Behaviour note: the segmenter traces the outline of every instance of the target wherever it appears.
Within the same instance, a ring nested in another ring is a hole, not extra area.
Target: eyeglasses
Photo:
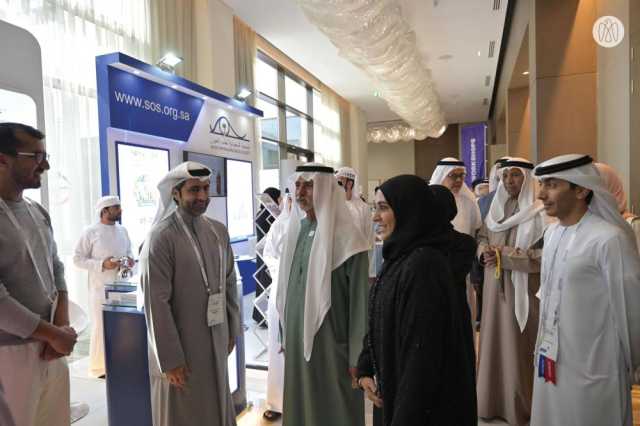
[[[466,176],[466,173],[451,173],[447,175],[447,177],[455,181],[456,180],[464,180]]]
[[[43,163],[46,159],[48,161],[50,157],[48,153],[44,151],[40,151],[36,152],[16,152],[16,156],[30,157],[32,158],[39,164]]]

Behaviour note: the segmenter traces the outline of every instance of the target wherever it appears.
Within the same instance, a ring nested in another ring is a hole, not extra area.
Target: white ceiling
[[[431,71],[448,123],[481,121],[487,119],[495,77],[506,10],[508,0],[502,0],[499,11],[492,11],[495,0],[398,0],[406,20],[415,32],[419,50],[422,54],[426,65]],[[255,31],[346,99],[362,108],[366,112],[368,122],[394,120],[399,118],[387,106],[385,101],[374,96],[376,88],[368,76],[339,55],[337,50],[324,34],[308,21],[294,0],[223,0],[233,9],[235,14],[250,25]],[[492,39],[496,41],[494,58],[488,58],[489,43]],[[491,77],[489,86],[485,86],[486,75]],[[439,59],[444,55],[451,55],[451,59]],[[489,99],[487,105],[483,105],[483,98]]]

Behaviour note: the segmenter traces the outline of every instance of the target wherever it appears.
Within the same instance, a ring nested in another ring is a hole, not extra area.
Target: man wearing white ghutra
[[[535,347],[535,370],[531,426],[578,425],[632,425],[631,392],[634,371],[640,364],[640,264],[633,231],[619,213],[616,201],[608,191],[589,156],[572,154],[553,158],[537,166],[534,173],[542,181],[539,196],[548,215],[558,218],[558,223],[549,226],[545,234],[541,271],[540,308],[539,330]]]
[[[233,349],[235,338],[242,333],[234,267],[234,259],[227,230],[223,224],[203,216],[209,202],[210,169],[199,163],[185,162],[170,171],[159,184],[160,201],[153,227],[148,236],[141,255],[141,283],[143,288],[149,343],[149,364],[153,426],[184,425],[235,426],[235,414],[228,383],[227,358]]]

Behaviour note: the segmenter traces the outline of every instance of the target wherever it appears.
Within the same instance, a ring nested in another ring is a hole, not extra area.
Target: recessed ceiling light
[[[529,71],[525,71],[521,74],[524,75],[529,75]]]
[[[483,54],[482,53],[479,49],[477,52],[477,56],[479,57]]]

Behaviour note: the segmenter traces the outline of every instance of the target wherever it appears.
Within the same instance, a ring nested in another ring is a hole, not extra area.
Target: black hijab
[[[269,187],[265,189],[263,193],[264,193],[270,196],[277,205],[279,199],[281,195],[281,191],[278,189],[273,187]]]
[[[448,188],[442,185],[433,184],[428,186],[435,198],[435,201],[440,209],[444,212],[446,219],[449,223],[456,217],[457,213],[457,207],[454,195]]]
[[[448,235],[445,226],[448,221],[442,211],[438,206],[435,198],[427,183],[419,177],[414,175],[400,175],[386,181],[378,188],[383,194],[394,213],[396,221],[395,229],[389,238],[383,243],[383,256],[387,267],[405,254],[420,246],[432,246],[439,248],[448,242]]]

